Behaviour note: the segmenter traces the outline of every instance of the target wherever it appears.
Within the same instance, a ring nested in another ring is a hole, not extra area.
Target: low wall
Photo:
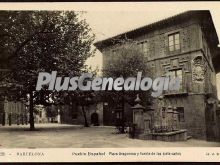
[[[177,130],[179,131],[175,131],[163,133],[150,133],[152,140],[168,141],[186,141],[187,139],[187,130]]]

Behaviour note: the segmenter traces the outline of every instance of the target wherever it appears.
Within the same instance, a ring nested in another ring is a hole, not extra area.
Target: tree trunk
[[[30,103],[29,107],[30,105],[29,110],[29,116],[30,114],[29,118],[30,126],[30,131],[34,131],[35,130],[34,121],[34,111],[33,96],[33,91],[31,91],[30,94]]]
[[[84,124],[85,127],[89,127],[87,120],[86,114],[84,106],[82,106],[82,110],[84,118],[85,123]]]
[[[5,126],[5,112],[3,112],[2,121],[2,126]]]

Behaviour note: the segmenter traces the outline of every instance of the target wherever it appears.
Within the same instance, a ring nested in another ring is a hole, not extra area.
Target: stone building
[[[179,129],[187,129],[188,135],[196,138],[210,140],[216,140],[219,134],[218,119],[216,115],[216,111],[218,103],[217,99],[216,82],[216,75],[220,70],[218,63],[220,58],[220,52],[218,47],[219,41],[213,22],[211,15],[209,11],[188,11],[169,18],[141,27],[95,43],[95,46],[103,53],[103,68],[105,68],[106,63],[110,63],[112,58],[117,55],[117,50],[121,49],[124,44],[120,40],[128,39],[136,42],[138,47],[142,50],[145,55],[146,61],[152,73],[153,73],[152,78],[163,76],[167,76],[180,77],[181,81],[181,90],[174,92],[164,92],[160,99],[154,98],[152,108],[154,112],[154,117],[152,122],[156,125],[166,126],[167,122],[163,122],[165,113],[166,115],[170,110],[178,115],[178,125]],[[104,104],[104,110],[109,109],[103,112],[104,116],[112,114],[111,108],[108,108],[108,103]]]
[[[57,106],[56,108],[58,109],[60,117],[60,123],[63,124],[74,124],[79,125],[77,124],[84,125],[85,122],[84,117],[84,115],[82,109],[82,107],[75,104],[73,105],[67,105]],[[103,104],[101,103],[97,103],[86,106],[85,107],[85,113],[87,121],[89,125],[94,126],[104,125],[103,120]]]

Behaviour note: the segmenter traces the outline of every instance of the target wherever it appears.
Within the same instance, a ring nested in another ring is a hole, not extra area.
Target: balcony
[[[171,90],[163,91],[163,96],[167,97],[178,96],[187,96],[189,92],[189,86],[187,85],[183,85],[185,86],[181,86],[183,87],[179,89],[181,90],[174,90],[176,91]]]

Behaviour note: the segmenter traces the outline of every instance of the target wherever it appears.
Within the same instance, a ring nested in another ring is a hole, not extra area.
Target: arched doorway
[[[95,112],[91,114],[91,124],[93,124],[95,126],[99,126],[99,117],[97,113]]]

